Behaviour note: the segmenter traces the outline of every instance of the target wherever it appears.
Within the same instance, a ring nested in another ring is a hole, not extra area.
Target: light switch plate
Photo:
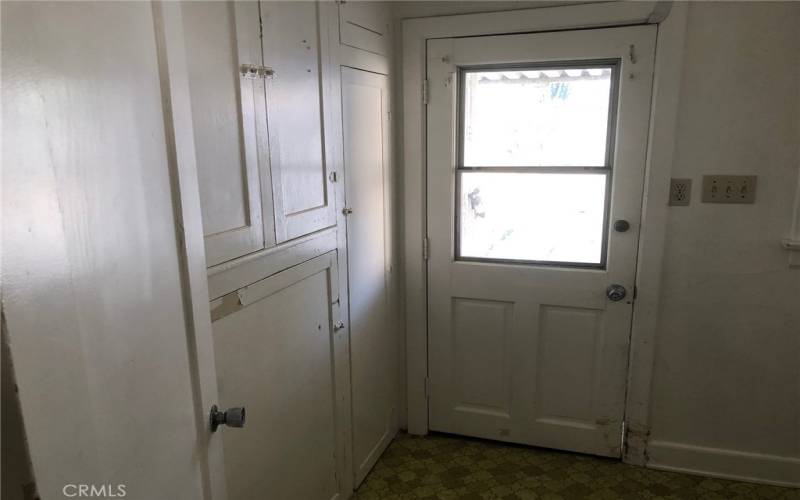
[[[755,202],[755,196],[757,180],[757,176],[737,175],[703,175],[702,198],[703,203],[751,204]]]
[[[672,178],[670,183],[669,204],[671,206],[686,206],[690,204],[691,196],[691,190],[692,180],[684,178]]]

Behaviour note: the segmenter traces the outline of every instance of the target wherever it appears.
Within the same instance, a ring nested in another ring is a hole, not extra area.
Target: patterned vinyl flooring
[[[800,500],[800,490],[717,479],[660,471],[627,465],[615,460],[557,451],[437,434],[421,437],[400,434],[382,456],[355,495],[357,500],[422,498],[431,499],[531,499],[554,500],[589,499],[600,500],[633,499],[666,499],[670,500],[701,499],[706,500],[761,499]]]

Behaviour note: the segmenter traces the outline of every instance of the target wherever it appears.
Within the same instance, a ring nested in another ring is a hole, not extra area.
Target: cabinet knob
[[[244,426],[245,422],[246,412],[244,407],[233,407],[221,412],[216,405],[213,405],[210,412],[210,423],[211,431],[215,432],[220,425],[226,425],[230,427],[235,427],[240,428]]]
[[[342,209],[342,212],[345,216],[350,215],[354,212],[353,211],[352,208],[348,207],[346,207]]]

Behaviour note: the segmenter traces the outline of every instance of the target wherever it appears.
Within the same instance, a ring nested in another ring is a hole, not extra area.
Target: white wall
[[[754,475],[781,481],[783,469],[795,471],[794,481],[800,481],[800,464],[775,463],[774,457],[800,457],[800,269],[788,268],[789,254],[778,245],[790,229],[799,166],[800,106],[800,3],[697,3],[690,5],[672,177],[688,177],[694,180],[691,206],[671,208],[667,230],[652,394],[650,454],[654,463],[740,475],[744,472],[727,461],[734,460]],[[758,174],[758,188],[755,205],[702,204],[699,199],[702,174]],[[719,450],[676,450],[674,444],[708,447]],[[731,456],[722,450],[767,455],[771,457]]]

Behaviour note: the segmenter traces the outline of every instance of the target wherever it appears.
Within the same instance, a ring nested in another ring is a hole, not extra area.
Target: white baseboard
[[[648,467],[656,469],[751,482],[800,488],[800,458],[737,451],[726,449],[697,446],[667,441],[652,440],[647,444]]]

